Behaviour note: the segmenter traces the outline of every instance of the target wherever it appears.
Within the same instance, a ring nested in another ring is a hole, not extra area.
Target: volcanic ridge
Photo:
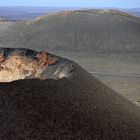
[[[2,67],[0,71],[1,75],[0,77],[6,73],[12,75],[6,75],[0,80],[7,83],[0,83],[0,140],[42,140],[46,139],[53,140],[59,139],[64,140],[114,140],[140,140],[140,112],[139,108],[117,93],[99,81],[83,69],[77,64],[72,61],[44,52],[39,52],[28,49],[19,49],[1,48],[0,55],[0,63]]]

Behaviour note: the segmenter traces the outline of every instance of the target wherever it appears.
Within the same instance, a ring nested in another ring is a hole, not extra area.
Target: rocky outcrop
[[[9,48],[1,48],[0,51],[0,82],[10,82],[15,80],[24,79],[38,78],[41,79],[56,79],[66,77],[70,74],[67,74],[72,71],[69,69],[74,69],[71,65],[71,64],[72,62],[48,53],[46,52],[39,52],[28,49]],[[66,63],[69,63],[70,65],[66,65]]]

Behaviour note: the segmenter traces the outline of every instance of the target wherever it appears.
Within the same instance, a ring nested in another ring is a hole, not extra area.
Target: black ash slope
[[[65,140],[94,140],[92,139],[101,140],[140,140],[140,110],[128,101],[121,96],[116,93],[112,90],[101,83],[82,69],[79,67],[75,73],[74,72],[73,78],[68,79],[66,78],[58,80],[46,80],[42,81],[37,79],[17,81],[10,83],[1,83],[0,86],[0,140],[24,140],[22,139],[31,140],[54,140],[58,139]]]

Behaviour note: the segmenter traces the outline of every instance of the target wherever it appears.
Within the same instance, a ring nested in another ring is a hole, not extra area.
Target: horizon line
[[[128,9],[133,9],[134,8],[139,9],[140,7],[113,7],[115,6],[111,7],[110,6],[108,7],[102,7],[98,6],[98,7],[97,6],[95,7],[91,6],[93,7],[87,6],[83,7],[85,6],[41,6],[31,5],[25,6],[27,5],[0,5],[0,7],[36,7],[45,8],[115,8]]]

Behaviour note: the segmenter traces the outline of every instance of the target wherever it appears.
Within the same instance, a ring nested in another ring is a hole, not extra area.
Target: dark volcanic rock
[[[93,77],[79,67],[78,67],[76,72],[74,73],[74,77],[69,79],[65,78],[57,80],[44,80],[44,81],[36,79],[28,80],[17,81],[10,83],[4,83],[0,84],[0,140],[67,140],[112,140],[140,140],[140,111],[137,107],[109,88],[101,83]]]

